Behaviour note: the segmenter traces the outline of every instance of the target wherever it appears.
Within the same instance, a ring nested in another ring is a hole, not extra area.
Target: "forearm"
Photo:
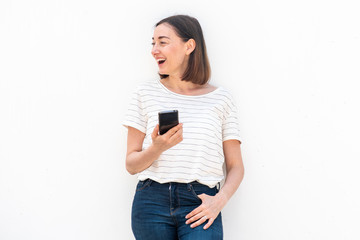
[[[128,155],[126,159],[126,168],[129,173],[133,175],[134,174],[138,173],[148,168],[155,160],[159,158],[161,151],[154,147],[154,145],[150,145],[148,148],[142,151],[137,152],[133,152]]]
[[[237,166],[235,166],[230,169],[227,173],[226,179],[224,184],[217,195],[224,206],[229,200],[236,191],[238,188],[244,176],[244,167],[241,165]]]

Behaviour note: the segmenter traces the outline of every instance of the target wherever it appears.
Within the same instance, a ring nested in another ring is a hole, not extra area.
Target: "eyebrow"
[[[171,39],[169,37],[163,36],[159,36],[158,39],[166,38]],[[152,40],[154,40],[154,37],[152,37]]]

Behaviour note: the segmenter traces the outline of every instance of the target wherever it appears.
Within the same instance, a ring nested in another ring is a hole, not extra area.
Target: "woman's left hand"
[[[202,224],[208,219],[208,223],[204,226],[204,230],[210,227],[226,203],[225,197],[218,193],[217,195],[213,196],[208,195],[203,193],[197,196],[202,200],[202,204],[198,207],[188,214],[187,214],[185,218],[187,219],[186,224],[194,223],[189,226],[193,228],[194,228]]]

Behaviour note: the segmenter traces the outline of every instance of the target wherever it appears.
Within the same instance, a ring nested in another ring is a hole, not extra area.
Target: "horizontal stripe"
[[[216,167],[210,165],[209,166],[207,162],[203,163],[205,162],[198,162],[193,159],[190,161],[186,161],[188,160],[181,159],[181,163],[189,163],[188,165],[200,164],[204,166],[212,169],[213,170],[217,171],[220,170]],[[168,166],[168,164],[174,164],[174,161],[172,160],[167,160],[159,159],[155,161],[154,164],[160,164],[160,165],[164,164],[164,166]],[[160,162],[162,163],[159,163]],[[222,173],[222,170],[221,171]]]
[[[176,172],[170,172],[171,175],[173,175],[177,174],[181,176],[181,177],[190,175],[195,176],[202,178],[206,178],[208,176],[206,175],[201,175],[200,173],[196,172],[191,173],[188,171],[182,171],[178,169],[178,171]],[[160,174],[169,174],[169,172],[165,171],[152,171],[152,167],[149,168],[144,171]],[[213,176],[217,176],[215,175],[210,175]]]
[[[165,170],[166,171],[167,171],[166,169],[176,169],[176,172],[178,171],[180,171],[184,168],[186,172],[186,168],[187,169],[189,170],[194,169],[193,166],[180,166],[182,165],[174,166],[166,166],[162,165],[160,166],[156,166],[152,165],[149,169],[151,169],[151,170],[155,168],[157,170],[155,171],[160,173],[162,170],[159,169],[161,168],[165,168]],[[201,172],[205,174],[211,173],[217,176],[222,176],[223,173],[221,172],[220,174],[215,172],[216,171],[210,170],[206,170],[200,169],[196,171],[199,172]],[[187,171],[188,175],[189,173],[189,171]],[[175,172],[171,172],[171,173],[175,173]],[[170,173],[168,172],[166,172],[166,173]]]
[[[177,153],[174,155],[179,156],[187,156],[179,153],[183,153],[185,151],[195,152],[198,153],[202,152],[204,156],[206,153],[206,155],[211,156],[218,159],[219,155],[215,155],[211,154],[204,150],[198,149],[200,148],[186,149],[184,148],[178,149],[171,148],[173,149],[168,149],[167,152],[172,151],[170,152]],[[191,156],[195,156],[197,155],[193,155]]]
[[[197,158],[201,158],[206,162],[211,162],[216,164],[221,163],[223,162],[218,160],[220,159],[218,157],[217,160],[213,160],[210,158],[204,155],[196,156],[198,155],[192,155],[180,154],[176,154],[162,153],[160,157],[163,159],[172,159],[176,157],[177,158],[186,158],[190,159]],[[174,150],[169,150],[172,151],[176,151]],[[166,152],[168,152],[167,150]]]
[[[217,149],[211,148],[203,144],[202,145],[194,143],[185,143],[183,142],[181,143],[182,149],[178,149],[181,150],[186,150],[201,151],[205,151],[207,150],[203,150],[202,147],[207,148],[207,149],[215,152],[216,151],[219,156],[224,157],[223,153],[222,153]],[[175,151],[177,149],[172,148],[167,151],[171,150]],[[185,148],[187,146],[191,148],[193,149]],[[146,147],[150,146],[146,144],[145,144]],[[219,148],[222,150],[222,147]]]

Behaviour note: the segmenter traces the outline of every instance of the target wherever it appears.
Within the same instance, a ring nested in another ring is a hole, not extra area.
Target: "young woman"
[[[185,15],[176,15],[164,19],[156,24],[152,40],[152,54],[159,68],[160,79],[141,83],[134,91],[123,125],[128,128],[127,144],[126,167],[130,174],[138,174],[138,182],[132,208],[132,230],[137,240],[172,240],[223,239],[221,211],[239,186],[244,176],[244,170],[240,147],[241,142],[236,104],[230,93],[222,87],[216,87],[208,83],[210,76],[210,68],[201,26],[195,18]],[[178,109],[180,123],[164,134],[159,136],[158,111]],[[220,183],[225,177],[225,181],[220,190]],[[226,168],[226,179],[223,170],[224,163]]]

